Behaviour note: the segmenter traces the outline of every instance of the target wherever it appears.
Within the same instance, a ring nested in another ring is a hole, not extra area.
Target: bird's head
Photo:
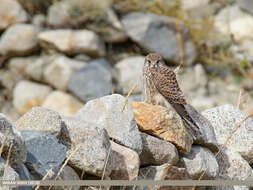
[[[163,59],[159,54],[153,53],[151,53],[147,55],[145,59],[144,65],[152,68],[156,68],[160,66],[165,64]]]

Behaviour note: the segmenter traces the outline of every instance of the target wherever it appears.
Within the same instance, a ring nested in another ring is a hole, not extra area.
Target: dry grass
[[[6,179],[5,178],[7,174],[9,162],[12,149],[13,145],[12,143],[10,147],[9,146],[8,154],[5,166],[3,177],[2,179]]]
[[[44,177],[43,177],[41,181],[42,181],[46,180],[49,174],[51,173],[52,169],[52,168],[49,170],[48,171]],[[36,190],[38,190],[40,186],[41,185],[37,185],[35,189]]]
[[[130,90],[127,95],[122,107],[121,112],[121,114],[124,110],[129,98],[137,86],[141,84],[137,83],[130,89]]]
[[[228,136],[223,144],[219,150],[215,155],[215,159],[218,156],[228,143],[229,141],[235,133],[241,126],[245,121],[252,117],[253,117],[253,108],[249,113],[243,120],[239,122]],[[206,173],[206,170],[204,170],[198,180],[204,179],[203,178]],[[194,190],[195,190],[196,186],[195,186],[191,189]]]

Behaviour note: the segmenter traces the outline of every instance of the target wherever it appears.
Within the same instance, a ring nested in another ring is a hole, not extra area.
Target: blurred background
[[[178,73],[178,80],[188,102],[201,111],[216,106],[229,103],[237,106],[246,112],[253,107],[253,0],[248,0],[0,0],[0,111],[15,121],[33,106],[43,106],[55,110],[64,115],[72,115],[89,100],[114,93],[126,95],[136,83],[140,82],[140,78],[145,55],[150,52],[160,53],[165,59],[167,64],[173,68],[181,66]],[[133,92],[129,101],[141,101],[141,84]]]

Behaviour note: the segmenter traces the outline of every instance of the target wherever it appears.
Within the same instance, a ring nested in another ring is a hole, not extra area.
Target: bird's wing
[[[155,85],[155,86],[161,95],[162,95],[166,98],[169,103],[181,104],[185,105],[186,103],[185,99],[182,92],[179,87],[178,83],[177,82],[176,75],[172,70],[165,66],[163,66],[153,70],[151,72],[153,77],[152,78]]]

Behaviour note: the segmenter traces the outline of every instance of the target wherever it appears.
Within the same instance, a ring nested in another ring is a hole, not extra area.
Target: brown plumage
[[[190,133],[192,134],[194,138],[199,134],[199,128],[197,124],[193,120],[187,112],[184,105],[188,105],[179,86],[176,77],[176,75],[173,70],[166,66],[161,56],[153,53],[146,56],[143,69],[143,73],[144,95],[144,101],[153,104],[159,104],[155,98],[158,94],[165,98],[172,106],[179,115],[190,129]]]

